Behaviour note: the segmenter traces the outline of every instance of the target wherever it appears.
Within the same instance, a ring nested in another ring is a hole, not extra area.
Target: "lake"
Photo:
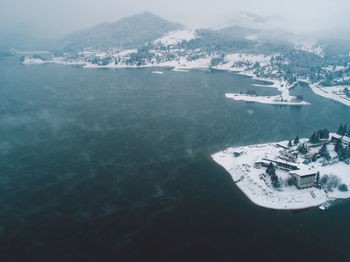
[[[254,90],[260,95],[277,95],[276,89],[251,86],[260,82],[232,72],[197,70],[186,72],[175,72],[168,69],[85,69],[78,67],[51,64],[37,65],[20,65],[18,56],[0,61],[0,261],[315,261],[350,261],[349,239],[350,231],[350,201],[339,201],[326,211],[313,208],[303,212],[273,211],[253,205],[234,184],[229,174],[211,160],[210,155],[227,147],[292,139],[296,136],[309,137],[315,129],[326,128],[335,132],[342,121],[349,125],[350,108],[316,95],[308,87],[298,87],[291,91],[293,95],[301,94],[312,106],[275,106],[226,99],[224,93]],[[162,70],[164,74],[151,74],[155,70]]]

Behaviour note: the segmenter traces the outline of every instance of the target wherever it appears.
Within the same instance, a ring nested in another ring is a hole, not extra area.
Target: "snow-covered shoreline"
[[[231,93],[226,93],[225,96],[234,100],[237,101],[255,102],[259,103],[275,105],[288,105],[292,106],[303,105],[310,105],[310,103],[303,101],[287,101],[283,100],[283,97],[279,95],[275,96],[257,96],[241,94]]]
[[[239,61],[252,63],[255,61],[261,63],[262,65],[267,64],[271,57],[262,55],[238,54],[230,54],[226,55],[224,62],[214,66],[211,65],[211,61],[216,56],[206,56],[190,61],[183,57],[179,57],[175,59],[161,62],[149,61],[142,65],[131,65],[121,61],[117,64],[111,63],[104,65],[95,64],[80,59],[74,60],[68,60],[61,57],[55,57],[50,60],[43,60],[39,58],[25,57],[23,64],[41,64],[50,63],[68,65],[77,65],[86,68],[108,68],[112,69],[137,68],[170,68],[174,71],[179,72],[187,72],[196,69],[208,69],[212,68],[218,70],[233,72],[250,77],[254,80],[269,82],[272,84],[252,84],[256,86],[276,88],[281,94],[274,96],[256,96],[234,93],[229,93],[225,94],[226,97],[237,101],[243,101],[252,102],[275,105],[287,105],[291,106],[304,105],[311,105],[306,101],[298,101],[296,97],[290,95],[290,88],[298,82],[291,84],[279,79],[264,78],[258,77],[248,68],[244,66],[238,68],[235,64]],[[299,80],[306,82],[314,93],[323,97],[337,101],[347,106],[350,106],[350,99],[337,93],[339,86],[329,87],[322,87],[317,84],[313,84],[306,80]],[[120,51],[117,56],[126,58],[131,54],[137,52],[137,49]],[[102,52],[92,53],[99,57],[103,57],[107,54]],[[83,51],[83,55],[92,55],[87,51]]]
[[[281,81],[276,79],[264,78],[259,78],[254,74],[250,72],[244,71],[243,69],[237,73],[243,75],[251,77],[255,80],[267,82],[271,82],[273,84],[253,84],[253,86],[262,87],[267,87],[276,88],[281,94],[274,96],[261,96],[245,94],[233,93],[227,93],[224,95],[228,98],[238,101],[254,102],[266,104],[277,105],[288,105],[292,106],[305,105],[312,105],[308,102],[304,101],[298,101],[296,97],[290,95],[289,89],[296,83],[290,85],[285,81]],[[238,69],[240,68],[235,68]]]
[[[337,92],[341,87],[341,89],[345,88],[342,86],[338,86],[322,87],[317,84],[310,84],[309,82],[309,85],[312,91],[316,94],[323,97],[339,102],[345,105],[350,107],[350,98],[348,98],[343,95],[336,94],[336,90]],[[349,85],[348,88],[350,88]]]
[[[342,192],[336,189],[332,192],[323,190],[323,189],[314,187],[302,189],[298,189],[294,186],[283,186],[281,191],[268,186],[265,181],[261,179],[261,175],[265,170],[260,168],[256,168],[254,164],[264,158],[271,158],[279,153],[281,149],[280,145],[287,146],[288,140],[276,143],[259,144],[239,147],[229,148],[214,154],[211,156],[214,161],[221,166],[228,172],[239,189],[256,205],[266,208],[280,210],[291,210],[304,209],[312,207],[316,207],[337,199],[341,199],[350,198],[350,191]],[[323,166],[319,163],[312,163],[322,175],[327,174],[333,174],[339,177],[344,184],[350,187],[350,178],[347,173],[350,173],[350,167],[341,161],[334,164]],[[278,175],[286,180],[290,174],[286,172],[278,170]],[[300,141],[306,143],[306,139]]]
[[[150,62],[143,65],[128,65],[124,63],[116,64],[112,63],[105,65],[100,65],[80,61],[72,62],[63,60],[65,59],[55,58],[52,60],[43,60],[36,58],[26,58],[23,62],[23,64],[37,64],[52,63],[68,65],[79,65],[85,68],[108,68],[112,69],[135,68],[170,68],[174,71],[179,72],[188,72],[189,70],[200,69],[208,69],[212,68],[218,70],[234,72],[251,77],[252,79],[267,82],[271,82],[272,84],[262,85],[264,84],[254,84],[254,86],[258,86],[275,88],[282,93],[276,96],[271,96],[267,97],[263,96],[253,96],[231,93],[225,94],[226,97],[235,100],[241,100],[251,102],[255,102],[267,104],[284,105],[309,105],[309,102],[300,101],[296,101],[296,98],[289,94],[289,88],[292,87],[285,82],[275,79],[259,78],[249,70],[247,70],[243,67],[233,67],[234,62],[238,59],[256,59],[260,61],[267,60],[264,56],[259,56],[256,58],[245,55],[243,58],[238,54],[232,54],[227,56],[229,60],[226,63],[211,67],[211,59],[214,58],[209,56],[190,61],[184,58],[157,63]],[[131,52],[135,52],[135,50],[126,53],[127,55]]]

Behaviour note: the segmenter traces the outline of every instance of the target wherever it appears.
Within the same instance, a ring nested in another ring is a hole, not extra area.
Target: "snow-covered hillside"
[[[155,44],[159,44],[159,43],[165,46],[168,46],[175,45],[182,42],[183,41],[189,41],[196,38],[197,37],[195,31],[196,30],[176,30],[178,31],[174,31],[170,32],[161,38],[158,39],[153,42]]]
[[[295,49],[304,51],[315,54],[321,57],[324,57],[325,53],[324,52],[324,46],[321,45],[321,44],[314,40],[309,40],[311,41],[298,41],[294,43],[295,47]]]

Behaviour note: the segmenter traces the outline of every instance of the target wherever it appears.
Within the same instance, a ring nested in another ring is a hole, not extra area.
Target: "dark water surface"
[[[316,208],[297,213],[268,210],[255,206],[234,185],[230,176],[210,159],[210,154],[229,146],[291,139],[297,135],[308,136],[315,129],[326,127],[334,131],[339,124],[350,119],[350,108],[315,95],[307,88],[295,88],[292,94],[300,94],[313,105],[301,107],[277,106],[232,101],[224,97],[225,92],[236,92],[254,89],[261,95],[277,94],[275,89],[250,86],[256,82],[247,77],[225,72],[192,71],[187,73],[164,70],[164,75],[151,74],[153,69],[130,69],[112,70],[90,69],[58,65],[20,65],[17,58],[0,61],[0,261],[222,261],[350,261],[350,201],[339,202],[324,213]]]

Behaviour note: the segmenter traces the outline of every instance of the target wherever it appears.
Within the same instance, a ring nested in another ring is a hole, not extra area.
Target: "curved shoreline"
[[[248,198],[252,202],[256,205],[262,207],[277,210],[297,210],[316,207],[337,199],[341,199],[350,198],[350,192],[341,192],[337,189],[328,192],[320,188],[312,187],[302,189],[298,189],[294,186],[288,186],[286,182],[289,176],[288,171],[276,170],[277,174],[283,182],[281,189],[278,190],[269,185],[270,178],[264,179],[260,175],[265,173],[265,168],[257,168],[254,163],[261,161],[266,157],[271,158],[278,155],[281,151],[280,145],[287,145],[289,141],[283,141],[277,143],[259,144],[247,146],[229,148],[211,155],[212,159],[226,170],[231,176],[236,185]],[[313,163],[322,175],[331,173],[330,170],[342,180],[342,182],[350,186],[350,179],[348,175],[350,167],[342,162],[338,162],[332,165],[324,166],[320,163]],[[301,159],[297,159],[298,163],[303,161]]]

